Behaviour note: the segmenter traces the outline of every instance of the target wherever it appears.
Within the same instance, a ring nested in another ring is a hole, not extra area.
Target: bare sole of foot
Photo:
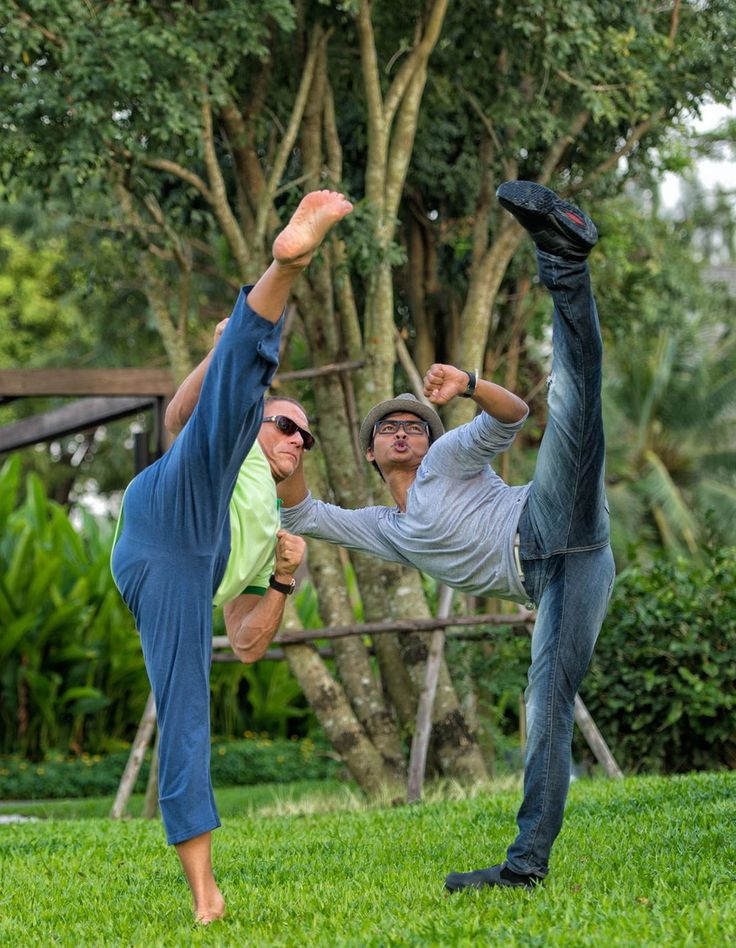
[[[287,225],[275,240],[273,247],[273,257],[278,263],[303,266],[308,263],[312,255],[331,228],[336,223],[352,211],[353,206],[341,193],[327,190],[309,192],[302,200]]]

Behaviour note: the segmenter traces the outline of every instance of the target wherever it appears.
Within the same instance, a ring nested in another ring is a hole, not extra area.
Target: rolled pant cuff
[[[168,845],[176,845],[182,843],[218,828],[221,826],[221,821],[218,818],[208,821],[193,829],[183,830],[166,834]]]

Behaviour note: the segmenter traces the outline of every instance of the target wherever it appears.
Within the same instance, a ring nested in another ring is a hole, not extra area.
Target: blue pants
[[[111,558],[113,575],[124,600],[134,616],[140,634],[145,663],[155,699],[159,729],[159,800],[168,842],[174,845],[220,826],[210,779],[210,699],[209,682],[212,642],[212,600],[224,574],[230,549],[229,504],[239,470],[257,436],[263,414],[263,396],[277,367],[282,321],[275,325],[256,314],[246,303],[246,287],[240,294],[205,375],[198,404],[178,438],[164,456],[133,479],[125,494],[122,529]]]
[[[521,558],[527,593],[537,605],[528,688],[525,693],[527,713],[527,742],[523,801],[517,817],[519,834],[507,853],[508,866],[516,872],[547,875],[550,849],[560,830],[570,777],[570,761],[575,695],[586,671],[608,606],[614,578],[614,564],[609,542],[608,510],[604,486],[605,448],[601,409],[602,341],[586,262],[570,262],[538,250],[539,274],[553,298],[553,360],[549,388],[548,422],[541,445],[531,490],[519,524]]]

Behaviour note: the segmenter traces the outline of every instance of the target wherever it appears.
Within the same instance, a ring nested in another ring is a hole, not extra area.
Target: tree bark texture
[[[386,765],[380,753],[369,738],[357,718],[343,689],[331,676],[324,662],[312,646],[304,645],[286,645],[284,651],[288,662],[320,724],[332,746],[344,761],[352,776],[367,794],[376,795],[388,787],[395,790],[398,786],[394,770]],[[299,622],[293,607],[288,603],[284,623],[285,628],[299,627]]]

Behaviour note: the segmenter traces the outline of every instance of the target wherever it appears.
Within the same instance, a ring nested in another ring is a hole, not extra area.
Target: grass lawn
[[[224,827],[215,834],[215,869],[229,908],[228,919],[202,929],[192,924],[188,893],[173,852],[165,847],[159,823],[136,820],[114,823],[96,816],[0,826],[0,946],[195,945],[250,946],[479,946],[503,944],[515,946],[722,946],[736,944],[736,774],[705,774],[674,778],[630,778],[623,782],[580,781],[571,788],[566,824],[554,852],[548,883],[534,891],[490,890],[446,896],[441,885],[446,871],[477,868],[499,860],[513,833],[518,789],[457,799],[435,799],[419,807],[357,808],[355,796],[333,786],[315,803],[311,795],[298,802],[304,788],[281,787],[252,806],[243,802],[256,787],[218,793],[225,814]]]

